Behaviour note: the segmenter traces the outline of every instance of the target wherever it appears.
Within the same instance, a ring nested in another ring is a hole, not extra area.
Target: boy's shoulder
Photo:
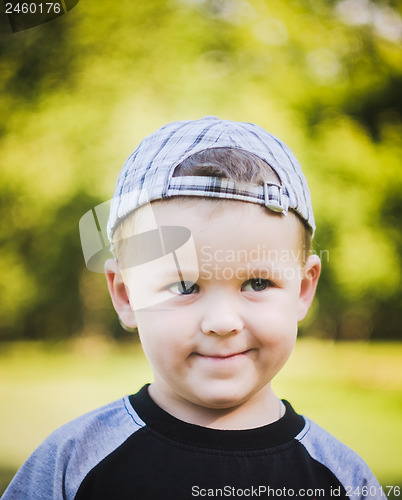
[[[304,416],[306,424],[304,428],[295,439],[304,447],[312,459],[326,467],[336,476],[350,496],[354,495],[352,488],[359,484],[361,489],[364,486],[369,492],[371,487],[373,491],[370,496],[378,496],[372,494],[375,490],[379,496],[381,488],[378,482],[369,467],[361,457],[354,451],[330,433],[308,418]]]
[[[128,397],[124,397],[81,416],[63,425],[50,434],[25,462],[10,485],[14,488],[9,492],[11,496],[7,496],[7,489],[4,498],[26,498],[42,500],[46,498],[56,500],[55,493],[64,491],[67,498],[73,498],[81,482],[91,469],[122,444],[134,433],[145,425],[134,411],[129,402]],[[69,479],[68,484],[64,483],[67,475]],[[51,477],[53,482],[48,482]]]
[[[57,448],[57,453],[64,453],[66,450],[71,458],[76,452],[80,452],[83,446],[91,445],[90,453],[97,458],[103,454],[108,452],[108,447],[112,450],[127,439],[131,434],[145,425],[135,412],[129,402],[128,397],[124,397],[89,412],[63,425],[54,431],[42,444],[39,449],[43,446],[50,450]]]

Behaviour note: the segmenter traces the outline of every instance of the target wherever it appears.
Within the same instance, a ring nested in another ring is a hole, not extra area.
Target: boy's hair
[[[263,160],[258,156],[250,152],[236,148],[226,147],[210,148],[195,153],[176,166],[173,173],[173,177],[201,176],[229,179],[241,183],[263,184],[265,182],[278,182],[279,178],[275,171]],[[125,240],[129,234],[133,233],[134,216],[135,211],[120,220],[113,234],[113,245],[116,258],[120,260],[125,249]],[[293,211],[299,221],[301,238],[302,254],[302,262],[304,263],[311,250],[312,240],[312,230],[297,213]],[[218,204],[227,202],[227,200],[214,198],[214,202]],[[179,199],[189,200],[189,196],[183,196]],[[177,196],[170,199],[178,200]],[[190,197],[196,200],[196,197]]]

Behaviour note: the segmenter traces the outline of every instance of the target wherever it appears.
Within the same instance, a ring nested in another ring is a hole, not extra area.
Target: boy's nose
[[[213,303],[206,304],[206,309],[201,324],[201,329],[203,333],[207,334],[226,335],[235,334],[241,331],[244,327],[243,321],[235,308],[235,304],[230,304],[229,300],[222,298],[213,301]]]

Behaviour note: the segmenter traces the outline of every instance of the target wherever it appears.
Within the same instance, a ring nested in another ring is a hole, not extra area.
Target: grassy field
[[[139,389],[146,382],[153,378],[139,345],[116,345],[93,339],[53,345],[37,343],[0,344],[0,494],[14,472],[41,441],[58,426],[85,412]],[[370,466],[383,485],[402,485],[402,344],[331,343],[306,339],[300,340],[290,361],[275,381],[274,387],[278,395],[291,401],[297,411],[307,415],[358,452]]]

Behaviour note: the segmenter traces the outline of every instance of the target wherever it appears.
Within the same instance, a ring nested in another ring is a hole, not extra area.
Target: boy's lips
[[[229,353],[199,353],[197,352],[193,354],[196,356],[207,360],[211,360],[222,361],[235,359],[240,357],[245,356],[253,350],[254,349],[245,349],[247,350],[243,350]]]

